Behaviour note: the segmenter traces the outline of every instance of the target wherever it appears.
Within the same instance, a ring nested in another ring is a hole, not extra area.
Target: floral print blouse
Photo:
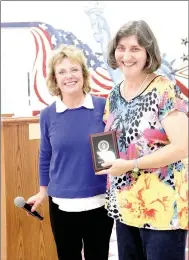
[[[133,176],[132,172],[128,172],[120,176],[116,177],[108,175],[106,205],[109,216],[126,224],[132,226],[159,230],[182,229],[188,229],[188,173],[187,168],[183,161],[179,161],[162,168],[140,170],[137,176]],[[121,159],[130,159],[138,158],[152,153],[170,143],[160,121],[164,118],[172,111],[177,110],[187,113],[187,106],[178,87],[173,85],[173,83],[167,78],[159,75],[154,79],[141,94],[130,101],[126,101],[122,96],[120,92],[120,84],[114,87],[107,100],[105,111],[104,120],[107,122],[105,131],[117,130],[118,147]]]

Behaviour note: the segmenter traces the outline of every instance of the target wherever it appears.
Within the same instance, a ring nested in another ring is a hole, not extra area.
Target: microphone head
[[[14,200],[14,202],[15,206],[19,207],[23,207],[25,204],[26,203],[23,197],[16,197]]]

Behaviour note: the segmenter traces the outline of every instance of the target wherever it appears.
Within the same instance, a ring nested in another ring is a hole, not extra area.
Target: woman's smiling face
[[[83,79],[83,75],[82,68],[79,63],[76,63],[69,59],[69,58],[65,58],[55,65],[55,75],[57,84],[61,91],[63,95],[66,94],[74,94],[79,92],[83,92],[83,86],[84,82]]]
[[[123,37],[119,40],[115,52],[115,58],[118,66],[126,77],[129,76],[133,76],[141,74],[146,64],[147,58],[146,48],[140,46],[138,42],[137,37],[134,35],[131,36]]]

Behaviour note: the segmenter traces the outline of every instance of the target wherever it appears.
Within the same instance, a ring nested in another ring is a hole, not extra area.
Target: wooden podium
[[[40,221],[32,216],[28,216],[24,210],[19,208],[14,205],[14,199],[18,196],[24,197],[25,200],[39,191],[38,171],[39,137],[39,117],[29,118],[1,118],[1,200],[1,260],[58,260],[53,236],[51,232],[48,209],[48,200],[46,200],[42,206],[38,210],[44,217],[44,221]]]

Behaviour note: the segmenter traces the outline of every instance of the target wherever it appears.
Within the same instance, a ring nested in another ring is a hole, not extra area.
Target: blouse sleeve
[[[179,87],[178,86],[173,84],[172,82],[167,79],[163,79],[159,87],[160,93],[159,99],[158,116],[160,121],[165,118],[168,114],[175,110],[186,113],[187,115],[187,106],[188,108],[187,102],[182,96],[182,94]]]

